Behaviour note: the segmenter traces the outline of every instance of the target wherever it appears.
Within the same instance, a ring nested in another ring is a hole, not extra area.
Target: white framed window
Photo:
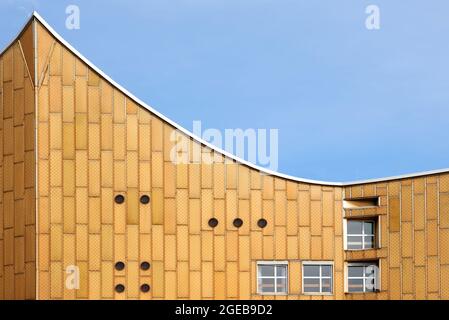
[[[257,272],[258,294],[275,295],[281,295],[288,294],[288,263],[285,261],[258,261],[257,264]]]
[[[347,263],[347,286],[346,291],[350,293],[354,293],[375,292],[379,290],[379,270],[378,263],[372,262],[356,262],[352,263]]]
[[[309,261],[311,262],[302,262],[302,283],[303,293],[308,294],[333,294],[333,262]]]
[[[345,231],[346,231],[346,250],[361,250],[372,249],[376,247],[376,236],[377,222],[373,219],[367,220],[347,219]]]

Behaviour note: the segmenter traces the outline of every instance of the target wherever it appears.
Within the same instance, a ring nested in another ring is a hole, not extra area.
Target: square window
[[[376,221],[372,220],[363,220],[351,219],[346,221],[346,250],[362,250],[375,248],[376,244]]]
[[[288,283],[287,280],[287,264],[283,263],[259,262],[257,266],[259,271],[257,272],[258,278],[258,293],[263,294],[287,294]]]
[[[326,294],[331,294],[333,291],[333,265],[328,263],[318,262],[303,262],[303,293]]]
[[[361,262],[359,263],[352,263],[348,264],[347,269],[347,288],[348,292],[373,292],[379,289],[378,286],[378,276],[379,272],[378,267],[378,263]]]

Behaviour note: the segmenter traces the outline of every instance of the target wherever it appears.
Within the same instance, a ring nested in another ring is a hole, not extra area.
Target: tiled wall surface
[[[34,107],[25,108],[22,116],[7,112],[12,91],[26,94],[30,76],[23,70],[23,80],[13,80],[8,53],[1,57],[2,135],[17,137],[23,134],[24,146],[3,138],[3,174],[1,246],[2,287],[22,284],[23,277],[34,269],[34,252],[37,252],[37,299],[415,299],[449,298],[449,174],[340,188],[294,182],[266,175],[214,153],[214,163],[174,164],[170,157],[176,142],[170,139],[174,129],[167,123],[137,104],[101,77],[60,43],[40,24],[36,23],[37,38],[36,83],[37,105],[37,186],[21,169],[26,170],[28,157],[34,156],[34,134],[27,135],[27,124],[34,116]],[[379,223],[380,248],[354,252],[345,251],[343,233],[344,217],[375,217]],[[345,266],[349,261],[380,261],[381,289],[378,293],[345,294]],[[289,279],[289,295],[263,296],[257,294],[256,262],[264,260],[288,261]],[[334,287],[332,295],[307,295],[302,293],[301,261],[322,260],[334,262]],[[342,199],[380,196],[380,207],[370,209],[344,210]],[[80,288],[72,291],[66,287],[66,267],[76,265],[80,272]],[[23,206],[33,211],[35,191],[37,195],[36,217],[31,212],[26,220],[12,219],[7,213],[13,202],[15,213]],[[37,249],[20,254],[35,228],[37,233]],[[189,139],[189,149],[208,155],[210,150]],[[34,298],[34,283],[27,284],[27,298]],[[244,224],[238,229],[232,224],[235,218],[241,218]],[[219,220],[216,228],[209,227],[208,222],[213,217]],[[152,201],[145,205],[138,199],[147,194]],[[261,229],[256,222],[263,217],[269,223]],[[124,195],[125,201],[119,204],[114,201],[116,195]],[[124,262],[125,268],[119,271],[113,267],[118,262]],[[140,269],[141,262],[150,262],[149,270]],[[141,284],[151,285],[148,293],[140,290]],[[126,289],[119,294],[114,288],[120,283]],[[12,46],[10,55],[15,58],[17,49]],[[176,137],[186,139],[184,134],[177,132]]]
[[[29,24],[22,34],[0,57],[0,172],[1,176],[0,191],[0,299],[35,299],[35,278],[36,274],[35,257],[35,215],[35,150],[34,83],[33,45],[32,28]]]

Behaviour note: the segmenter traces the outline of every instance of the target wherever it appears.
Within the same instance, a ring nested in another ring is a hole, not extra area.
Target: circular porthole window
[[[125,197],[122,195],[120,194],[115,196],[115,201],[117,204],[121,204],[125,201]]]
[[[126,265],[122,262],[120,261],[115,264],[115,268],[117,271],[121,271],[124,270],[125,266]]]
[[[150,263],[145,261],[143,262],[142,262],[140,266],[141,268],[141,270],[145,270],[145,271],[150,269]]]
[[[261,228],[265,228],[267,225],[267,220],[262,218],[263,219],[259,219],[257,223],[257,225]]]
[[[215,218],[211,218],[210,220],[209,218],[208,224],[211,228],[215,228],[218,224],[218,220]]]
[[[119,285],[116,285],[115,290],[117,293],[123,293],[125,290],[125,286],[121,284],[117,284]]]
[[[140,288],[142,292],[146,293],[150,291],[150,285],[146,284],[142,284]]]
[[[143,195],[142,197],[141,195],[140,202],[143,204],[148,204],[150,201],[150,197],[147,195]]]
[[[236,218],[235,220],[234,218],[233,224],[236,228],[240,228],[243,224],[243,223],[242,219],[238,218]]]

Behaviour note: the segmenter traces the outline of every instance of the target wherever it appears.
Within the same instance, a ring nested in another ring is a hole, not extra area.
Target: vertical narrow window
[[[352,263],[348,264],[347,269],[347,291],[351,293],[374,292],[379,289],[378,284],[378,263],[365,263]]]
[[[359,250],[370,249],[375,248],[376,238],[376,222],[373,220],[355,220],[351,219],[347,221],[347,250]]]
[[[332,294],[333,290],[333,266],[331,263],[309,262],[303,262],[303,293]]]
[[[288,290],[288,267],[287,262],[258,262],[257,267],[258,269],[257,273],[258,281],[258,294],[287,294]]]

